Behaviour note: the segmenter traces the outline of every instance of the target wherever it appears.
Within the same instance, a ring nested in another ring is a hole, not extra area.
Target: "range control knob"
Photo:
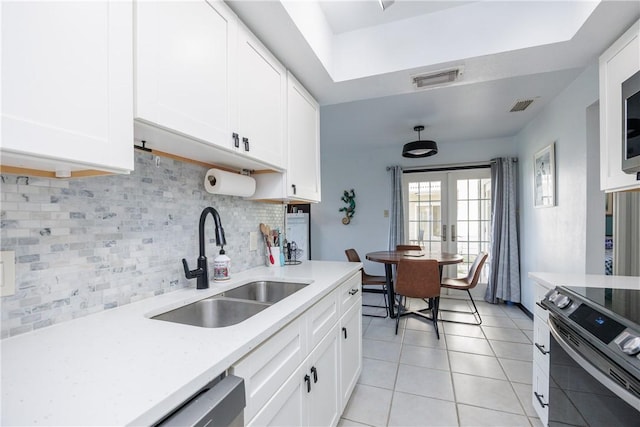
[[[563,309],[567,307],[572,302],[570,298],[565,295],[560,294],[554,299],[554,303],[558,308]]]
[[[640,337],[629,337],[631,338],[625,341],[620,346],[623,352],[629,355],[634,355],[640,352]]]

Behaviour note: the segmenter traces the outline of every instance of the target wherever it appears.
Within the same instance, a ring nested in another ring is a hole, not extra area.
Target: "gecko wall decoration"
[[[351,219],[355,213],[355,205],[356,207],[355,198],[355,193],[353,188],[349,191],[345,190],[341,199],[343,202],[348,204],[348,206],[339,209],[340,212],[345,212],[345,216],[342,220],[343,225],[347,225],[350,223]]]

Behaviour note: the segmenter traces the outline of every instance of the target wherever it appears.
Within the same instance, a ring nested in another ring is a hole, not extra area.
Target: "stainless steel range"
[[[557,287],[547,293],[541,303],[549,310],[549,328],[551,333],[550,366],[549,426],[561,425],[590,426],[640,426],[640,290],[621,289]]]

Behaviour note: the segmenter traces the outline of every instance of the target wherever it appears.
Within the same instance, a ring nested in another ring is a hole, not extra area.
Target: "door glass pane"
[[[457,252],[464,257],[464,262],[456,265],[458,277],[463,277],[467,275],[470,267],[480,251],[485,251],[489,248],[490,226],[491,191],[490,178],[458,178],[456,186],[456,204],[458,209],[456,226],[457,230]],[[481,282],[486,282],[487,268],[484,268],[481,277]]]
[[[422,245],[426,251],[441,251],[441,241],[442,219],[441,214],[442,192],[442,186],[440,181],[433,181],[417,181],[408,183],[408,210],[407,214],[408,222],[408,243]]]

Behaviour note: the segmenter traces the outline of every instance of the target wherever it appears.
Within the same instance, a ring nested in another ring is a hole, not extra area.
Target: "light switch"
[[[7,296],[15,294],[15,251],[0,251],[0,296]]]
[[[250,232],[249,238],[250,236],[249,249],[251,251],[256,251],[258,246],[258,233],[254,231],[255,232]]]

